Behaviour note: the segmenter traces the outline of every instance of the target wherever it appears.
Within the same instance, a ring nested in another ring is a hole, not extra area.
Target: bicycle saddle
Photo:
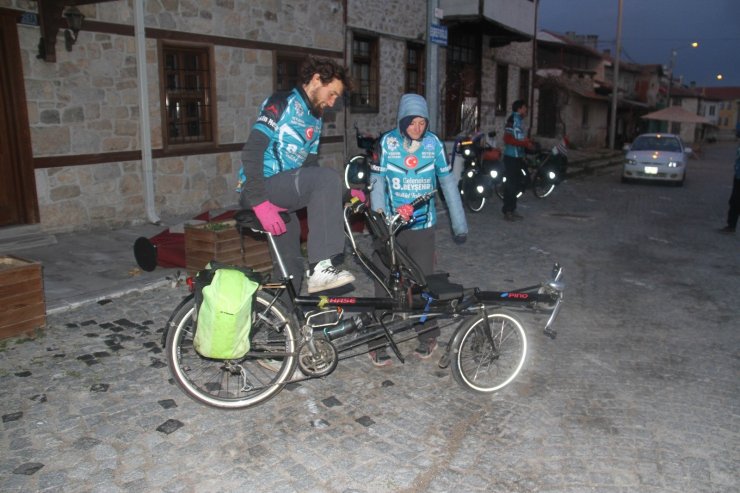
[[[263,228],[261,223],[252,209],[243,209],[236,212],[233,217],[235,221],[237,229],[241,232],[242,230],[247,229],[259,233],[266,233]],[[286,224],[290,222],[290,215],[286,212],[279,212],[280,216]]]
[[[464,292],[464,288],[462,285],[450,282],[448,273],[437,273],[426,276],[427,284],[426,289],[433,298],[442,301],[446,301],[463,297]]]

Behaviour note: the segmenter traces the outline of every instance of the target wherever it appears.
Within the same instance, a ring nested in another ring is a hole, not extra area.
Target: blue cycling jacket
[[[400,129],[401,121],[410,116],[421,116],[428,119],[426,103],[419,95],[405,95],[401,101],[397,120],[399,126],[381,136],[379,147],[379,163],[371,168],[371,182],[373,186],[370,197],[373,210],[383,210],[388,216],[401,205],[410,203],[419,196],[436,190],[438,181],[446,198],[454,235],[467,235],[468,229],[460,197],[451,167],[447,162],[444,145],[436,135],[428,130],[419,141],[413,141],[402,133]],[[408,227],[415,230],[429,228],[435,225],[437,220],[434,198],[428,204],[415,212],[414,217],[417,220]]]
[[[282,171],[294,169],[301,167],[310,154],[317,154],[322,125],[322,119],[313,114],[309,105],[307,96],[301,88],[295,88],[289,92],[279,92],[272,95],[262,103],[259,114],[251,130],[260,132],[268,138],[269,142],[265,149],[261,160],[262,166],[262,176],[247,176],[258,171],[253,169],[246,172],[240,168],[238,191],[248,182],[270,177]]]
[[[517,140],[524,140],[526,137],[522,116],[518,112],[514,112],[507,120],[504,132],[510,134]],[[505,144],[503,155],[507,156],[520,158],[525,156],[525,148],[523,147]]]

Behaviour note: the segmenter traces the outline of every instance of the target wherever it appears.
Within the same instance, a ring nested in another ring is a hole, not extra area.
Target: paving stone
[[[596,492],[734,492],[737,488],[737,409],[740,402],[735,324],[740,307],[728,294],[738,288],[737,238],[713,234],[724,217],[732,150],[713,156],[709,149],[684,188],[620,185],[617,173],[569,179],[544,201],[528,194],[520,200],[521,223],[504,223],[495,202],[478,214],[467,214],[471,233],[465,246],[454,245],[444,224],[437,233],[438,267],[467,284],[509,289],[539,281],[557,258],[565,266],[567,289],[556,341],[541,335],[542,316],[522,312],[530,345],[525,367],[513,385],[493,395],[476,395],[461,388],[436,363],[407,358],[407,363],[377,370],[366,356],[341,361],[335,373],[323,379],[291,384],[275,398],[255,408],[231,412],[206,407],[191,400],[174,385],[160,346],[163,325],[186,291],[165,284],[51,313],[43,336],[0,347],[0,489],[4,491],[282,491],[373,492],[377,491]],[[373,286],[357,281],[358,294],[370,294]],[[400,346],[408,356],[416,343],[412,340]],[[452,326],[439,339],[449,340]]]

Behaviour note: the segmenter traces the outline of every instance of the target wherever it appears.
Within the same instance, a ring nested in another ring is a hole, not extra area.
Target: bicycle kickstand
[[[396,356],[402,364],[405,362],[404,358],[401,353],[390,331],[386,326],[384,322],[384,318],[389,315],[393,316],[392,312],[386,312],[380,317],[379,321],[391,348]]]

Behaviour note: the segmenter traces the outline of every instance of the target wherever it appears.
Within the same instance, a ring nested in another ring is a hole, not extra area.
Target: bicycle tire
[[[480,196],[474,197],[464,196],[465,203],[467,207],[470,211],[475,213],[480,212],[483,208],[486,201],[485,197]]]
[[[169,329],[166,346],[166,353],[169,369],[176,384],[192,399],[207,406],[224,409],[243,409],[263,403],[280,392],[295,370],[297,340],[289,310],[272,295],[258,290],[253,301],[251,348],[247,355],[237,360],[218,360],[201,357],[193,348],[194,324],[193,317],[195,309],[193,300],[181,308]]]
[[[500,390],[513,382],[523,367],[527,353],[527,339],[523,325],[518,317],[506,311],[499,310],[487,314],[492,334],[490,339],[485,333],[484,317],[480,314],[472,317],[458,327],[450,342],[451,352],[451,370],[454,380],[468,390],[478,394],[489,394]]]
[[[555,188],[555,184],[546,180],[541,173],[539,169],[535,175],[533,179],[533,185],[532,187],[534,195],[538,198],[544,198],[550,195]]]

